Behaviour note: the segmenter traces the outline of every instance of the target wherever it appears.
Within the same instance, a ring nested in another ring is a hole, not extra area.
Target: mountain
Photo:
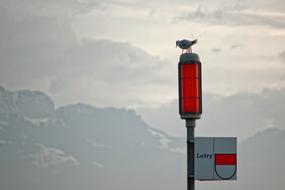
[[[142,121],[141,117],[136,114],[134,110],[111,108],[97,108],[84,104],[69,105],[55,109],[53,101],[42,92],[25,90],[14,92],[2,88],[0,90],[0,183],[1,189],[11,190],[16,189],[31,190],[35,189],[42,190],[58,189],[62,190],[89,189],[165,189],[184,188],[185,160],[185,149],[184,140],[171,137],[161,131],[152,128]]]
[[[0,86],[0,189],[11,190],[19,189],[26,190],[76,190],[80,189],[89,190],[135,189],[139,190],[148,189],[186,189],[186,159],[185,138],[173,138],[162,131],[153,128],[144,122],[141,117],[135,111],[122,108],[98,108],[84,104],[76,104],[55,108],[54,103],[49,96],[39,91],[22,90],[13,92]],[[238,180],[234,182],[196,182],[197,189],[235,189],[249,189],[253,190],[268,189],[280,190],[284,189],[284,177],[283,172],[285,168],[283,162],[285,158],[285,131],[277,128],[271,128],[260,132],[241,142],[238,146]]]

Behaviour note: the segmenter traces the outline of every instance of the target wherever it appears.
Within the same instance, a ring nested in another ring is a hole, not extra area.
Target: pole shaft
[[[194,171],[194,129],[196,125],[195,119],[186,119],[187,137],[187,190],[195,190],[195,186]]]

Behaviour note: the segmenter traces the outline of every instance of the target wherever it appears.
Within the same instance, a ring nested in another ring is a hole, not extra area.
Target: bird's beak
[[[178,45],[176,43],[176,49]]]

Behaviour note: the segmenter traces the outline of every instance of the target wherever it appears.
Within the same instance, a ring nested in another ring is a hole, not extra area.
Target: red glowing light
[[[200,74],[201,72],[199,63],[182,63],[180,67],[180,75],[181,73],[180,80],[180,104],[181,108],[180,112],[183,114],[184,113],[201,113],[201,99],[200,101],[201,87]]]

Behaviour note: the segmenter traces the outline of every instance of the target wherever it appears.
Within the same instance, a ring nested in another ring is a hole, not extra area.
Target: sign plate
[[[200,180],[237,180],[237,175],[236,173],[237,169],[237,138],[229,137],[196,137],[195,140],[195,179]]]

